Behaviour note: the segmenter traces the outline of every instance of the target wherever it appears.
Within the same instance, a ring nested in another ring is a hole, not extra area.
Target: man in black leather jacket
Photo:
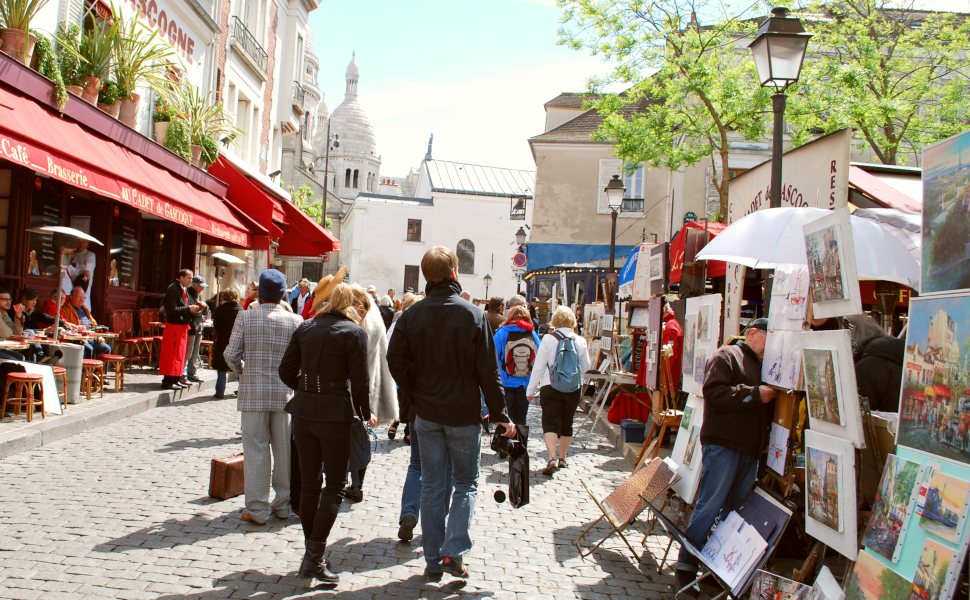
[[[458,258],[451,249],[437,245],[424,254],[421,267],[427,283],[426,298],[403,313],[396,323],[387,356],[388,365],[403,395],[411,397],[416,418],[414,429],[420,440],[422,476],[421,503],[421,521],[427,576],[436,577],[444,571],[463,578],[469,575],[461,557],[472,547],[469,529],[478,487],[481,439],[481,393],[489,408],[492,422],[504,424],[506,437],[515,437],[516,429],[507,415],[493,340],[483,311],[460,297],[461,287],[457,280]],[[454,489],[449,511],[447,497],[449,473],[453,474]]]

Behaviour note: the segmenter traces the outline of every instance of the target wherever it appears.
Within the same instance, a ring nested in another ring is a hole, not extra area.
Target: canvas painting
[[[769,439],[767,458],[767,467],[778,474],[784,477],[788,451],[788,443],[790,430],[777,423],[773,422],[771,426],[771,431]]]
[[[803,228],[809,276],[809,289],[813,305],[813,316],[820,318],[858,314],[862,312],[861,297],[856,273],[854,251],[849,221],[849,215],[847,209],[839,209],[826,216],[806,224]]]
[[[650,252],[649,283],[649,292],[651,297],[656,297],[665,293],[667,287],[668,263],[668,243],[663,243],[653,246]]]
[[[682,364],[683,375],[692,377],[694,373],[694,352],[696,344],[697,329],[696,324],[696,315],[687,315],[685,318],[683,355]]]
[[[801,380],[802,361],[800,340],[801,330],[791,330],[775,329],[773,327],[768,330],[762,366],[762,380],[766,383],[785,389],[797,389]]]
[[[690,431],[691,420],[694,410],[693,406],[686,406],[683,412],[681,423],[680,425],[681,429]]]
[[[887,459],[872,508],[871,515],[862,542],[870,551],[880,554],[889,561],[897,562],[910,516],[915,503],[915,494],[920,478],[921,469],[919,464],[890,454]]]
[[[899,408],[900,419],[897,444],[970,465],[970,395],[966,391],[970,386],[970,370],[966,366],[970,360],[970,294],[913,298],[910,307]]]
[[[684,455],[684,464],[693,466],[693,460],[694,452],[698,444],[699,439],[700,427],[691,427],[690,433]]]
[[[949,600],[950,595],[944,595],[948,573],[955,557],[955,551],[928,537],[923,547],[911,588],[911,598],[917,598],[921,600]]]
[[[970,236],[970,203],[966,200],[970,194],[970,131],[923,149],[924,160],[922,178],[923,184],[921,294],[970,289],[970,269],[965,268],[970,260],[970,246],[965,242]]]
[[[711,294],[703,296],[688,298],[686,302],[685,321],[687,326],[685,330],[684,371],[683,390],[691,394],[703,395],[704,368],[708,360],[716,350],[720,332],[719,319],[721,304],[721,294]],[[687,364],[688,358],[692,364]]]
[[[807,600],[811,589],[808,585],[802,584],[787,578],[760,569],[756,572],[751,585],[750,600]]]
[[[928,532],[937,536],[953,544],[958,544],[970,501],[970,483],[937,470],[933,473],[927,486],[925,502],[923,506],[920,522],[920,526]]]
[[[805,532],[852,560],[856,558],[858,550],[855,456],[855,449],[849,441],[821,433],[815,430],[805,430],[806,471],[805,478]]]
[[[697,324],[698,331],[697,335],[698,339],[706,341],[711,339],[711,311],[712,307],[708,304],[703,306],[699,307],[697,320],[698,326]]]
[[[671,458],[678,466],[677,471],[678,479],[672,484],[672,488],[679,497],[690,504],[694,502],[699,484],[702,461],[703,449],[699,441],[695,442],[691,457],[691,462],[686,461],[687,448],[692,433],[695,429],[699,431],[703,424],[703,398],[691,394],[687,399],[685,411],[690,410],[692,415],[690,429],[678,428],[677,434],[671,454]]]
[[[859,555],[854,567],[847,580],[845,590],[845,600],[910,600],[910,582],[894,572],[880,562],[864,549]]]
[[[802,360],[804,373],[803,388],[806,394],[811,428],[819,432],[849,440],[857,449],[866,446],[851,346],[847,331],[843,330],[800,332]]]

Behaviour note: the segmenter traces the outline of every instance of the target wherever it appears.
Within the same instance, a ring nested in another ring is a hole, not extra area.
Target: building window
[[[346,188],[350,188],[351,183],[351,170],[348,168],[345,173],[345,180],[344,187]]]
[[[296,66],[294,70],[295,73],[299,73],[303,70],[304,52],[304,40],[302,35],[297,35],[296,53],[295,60]]]
[[[359,170],[355,169],[353,172],[353,188],[358,190],[359,186]]]
[[[475,250],[473,242],[467,239],[463,239],[457,244],[458,268],[459,274],[474,274],[474,262]]]
[[[419,266],[415,265],[405,265],[404,270],[404,275],[403,290],[411,290],[416,293],[419,291]]]
[[[421,231],[422,221],[417,219],[408,219],[407,228],[407,241],[414,242],[421,242]]]
[[[622,177],[623,183],[626,189],[620,210],[621,212],[642,213],[644,208],[644,168],[641,164],[632,174],[627,174],[625,166]]]

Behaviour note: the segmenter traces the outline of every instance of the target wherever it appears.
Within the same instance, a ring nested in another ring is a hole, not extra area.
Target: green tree
[[[608,85],[625,85],[624,92],[599,95],[593,104],[605,118],[596,137],[615,142],[614,153],[630,165],[644,163],[656,167],[676,169],[710,159],[713,173],[711,183],[719,195],[721,217],[727,214],[730,145],[729,136],[733,131],[750,140],[761,140],[765,137],[771,94],[759,86],[754,63],[741,40],[754,34],[759,24],[724,12],[720,0],[557,0],[563,11],[559,43],[599,55],[617,65],[608,76],[590,82],[590,90],[599,93]],[[721,20],[711,25],[700,25],[695,15],[716,15]]]
[[[312,189],[309,185],[304,184],[296,188],[290,186],[289,191],[295,205],[303,212],[319,224],[323,215],[323,203],[318,199],[316,199]],[[325,226],[328,230],[332,225],[331,219],[327,216]]]
[[[810,0],[803,18],[806,28],[813,33],[799,86],[802,92],[794,96],[786,117],[795,130],[795,143],[804,143],[817,133],[852,127],[883,164],[899,164],[928,145],[964,130],[970,120],[966,99],[970,89],[970,71],[967,67],[966,54],[970,49],[970,19],[955,14],[912,10],[913,0]],[[814,19],[808,14],[823,15]]]

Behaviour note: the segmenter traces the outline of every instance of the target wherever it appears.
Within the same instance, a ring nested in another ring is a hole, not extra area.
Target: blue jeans
[[[440,560],[446,556],[456,558],[469,551],[472,546],[469,529],[474,510],[478,486],[481,436],[482,429],[479,424],[464,426],[449,426],[425,420],[417,416],[413,432],[418,434],[421,458],[421,521],[424,554],[429,570],[440,571]],[[450,470],[455,480],[449,509],[448,503],[448,480]]]
[[[93,339],[83,343],[83,358],[88,359],[95,358],[103,354],[111,353],[111,347],[107,344],[102,342],[100,343]]]
[[[412,516],[416,518],[420,516],[421,492],[422,481],[421,458],[418,440],[418,436],[413,423],[411,423],[410,432],[410,459],[402,492],[400,517],[399,522],[406,516]],[[450,465],[448,466],[449,476],[448,489],[445,495],[448,502],[453,488],[453,483],[450,476]],[[447,514],[447,505],[445,510]]]
[[[215,395],[220,396],[224,395],[225,393],[227,382],[227,371],[217,371],[217,375],[215,387]]]
[[[687,538],[698,550],[702,548],[715,521],[720,516],[726,517],[728,513],[738,508],[745,497],[753,487],[757,476],[758,459],[718,445],[702,445],[702,475],[695,507],[685,533]],[[696,572],[698,561],[689,551],[681,547],[675,569]]]

